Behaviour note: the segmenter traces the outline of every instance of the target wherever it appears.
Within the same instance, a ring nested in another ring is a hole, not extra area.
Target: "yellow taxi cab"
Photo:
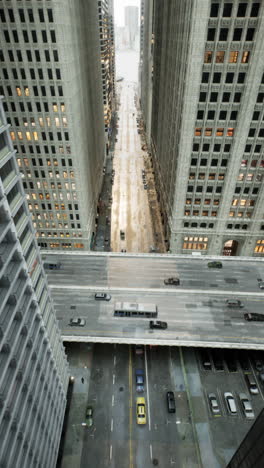
[[[143,397],[138,397],[136,402],[137,420],[137,424],[146,424],[146,409],[145,398]]]

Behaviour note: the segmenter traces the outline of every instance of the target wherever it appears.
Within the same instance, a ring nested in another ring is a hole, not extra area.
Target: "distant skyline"
[[[140,8],[140,0],[114,0],[114,21],[117,26],[121,27],[125,25],[124,20],[124,10],[126,6],[137,6],[139,10]]]

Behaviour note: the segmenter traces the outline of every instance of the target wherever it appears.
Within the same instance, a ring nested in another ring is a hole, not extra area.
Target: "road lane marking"
[[[114,356],[114,367],[116,364],[116,356]]]
[[[113,417],[111,420],[111,432],[113,432]]]
[[[151,420],[150,409],[149,394],[148,377],[148,367],[147,360],[146,347],[145,345],[144,350],[145,365],[146,375],[146,390],[147,398],[148,414],[148,418],[149,430],[151,430]]]
[[[131,346],[129,346],[129,468],[133,468],[133,461],[132,442],[132,416],[133,418],[132,411],[132,355]]]
[[[150,444],[150,455],[151,461],[153,459],[152,448],[152,444]]]
[[[113,374],[113,386],[115,383],[115,374]]]
[[[112,406],[114,406],[114,395],[112,395]]]
[[[112,460],[112,444],[110,447],[110,460]]]

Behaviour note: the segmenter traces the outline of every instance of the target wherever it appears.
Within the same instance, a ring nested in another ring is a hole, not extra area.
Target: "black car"
[[[166,279],[165,278],[164,283],[166,285],[180,285],[180,279],[176,277],[171,277]]]
[[[222,268],[223,264],[222,266],[222,262],[218,261],[211,261],[213,262],[209,262],[208,265],[209,268]]]
[[[149,324],[150,329],[167,329],[168,325],[167,326],[167,322],[159,321],[150,321]]]
[[[168,412],[171,413],[175,413],[176,411],[175,399],[174,394],[172,391],[168,391],[166,395],[167,403]]]
[[[248,321],[264,321],[264,316],[263,314],[255,313],[244,313],[244,319]]]

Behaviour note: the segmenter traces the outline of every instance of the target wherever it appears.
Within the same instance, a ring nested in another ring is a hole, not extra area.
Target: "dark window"
[[[228,3],[224,3],[223,12],[223,17],[231,17],[232,9],[232,4]]]
[[[56,69],[56,78],[59,80],[61,80],[61,76],[60,69]]]
[[[247,188],[244,188],[243,192],[244,194],[248,194],[249,192],[249,187],[245,187]]]
[[[15,80],[18,79],[17,69],[16,71],[16,69],[12,69],[13,76]]]
[[[221,28],[219,34],[219,41],[226,41],[228,36],[228,29],[226,28]]]
[[[245,17],[246,15],[246,13],[247,3],[239,3],[237,13],[237,17]]]
[[[241,98],[241,93],[235,93],[234,96],[234,102],[240,102]]]
[[[35,43],[39,42],[37,40],[37,36],[36,31],[32,30],[34,31],[31,31],[32,37],[33,42]]]
[[[203,186],[197,186],[196,188],[196,192],[201,192],[199,193],[203,192]]]
[[[50,86],[50,90],[51,96],[55,96],[55,90],[54,86]]]
[[[14,30],[12,31],[14,40],[15,43],[19,43],[19,41],[18,34],[16,30]]]
[[[22,80],[26,79],[25,69],[24,71],[23,67],[21,70],[20,68],[20,72]]]
[[[257,97],[257,103],[263,103],[264,95],[264,93],[259,93]]]
[[[253,3],[252,6],[250,16],[253,17],[257,17],[258,15],[260,5],[259,1],[258,3]]]
[[[4,54],[2,50],[0,50],[0,62],[4,62],[5,58],[4,60]]]
[[[233,34],[233,41],[239,41],[241,40],[242,32],[243,31],[242,28],[235,28]]]
[[[203,72],[202,77],[202,83],[208,83],[209,81],[209,73],[207,72]]]
[[[203,144],[202,151],[207,152],[209,151],[210,145],[208,143],[204,143],[206,144]]]
[[[196,158],[192,158],[191,161],[191,166],[196,166],[197,164],[197,159]]]
[[[222,102],[229,102],[230,98],[230,94],[229,92],[225,92],[223,93]]]
[[[49,110],[48,103],[46,102],[44,102],[44,110],[45,112],[49,112]]]
[[[14,102],[11,102],[11,108],[13,112],[16,112],[16,107]],[[20,102],[20,106],[21,108],[21,104]]]
[[[21,31],[23,32],[23,35],[25,43],[28,43],[29,41],[28,32],[25,30]]]
[[[22,54],[20,50],[17,50],[17,58],[19,62],[22,62],[23,61]]]
[[[244,73],[240,73],[239,72],[238,77],[237,83],[241,84],[244,83],[246,74]]]
[[[259,137],[263,138],[264,136],[264,128],[263,128],[259,130],[258,138]]]
[[[21,112],[25,112],[25,110],[24,103],[20,103],[22,102],[19,103]]]
[[[253,41],[255,30],[254,28],[248,28],[246,36],[246,41]]]
[[[207,41],[214,41],[215,35],[215,30],[216,32],[215,28],[209,28],[207,34]]]
[[[232,229],[233,227],[233,225],[232,224],[228,224],[227,227],[228,229]]]
[[[207,119],[210,120],[214,120],[215,115],[215,111],[213,110],[209,110],[207,115]]]
[[[253,145],[247,144],[245,147],[245,153],[250,153],[252,146]]]
[[[68,132],[65,132],[64,135],[66,141],[69,141],[69,136]]]
[[[3,71],[3,75],[5,79],[9,79],[9,77],[7,69],[4,68]]]
[[[223,159],[221,163],[222,168],[223,167],[227,167],[227,161],[228,163],[227,159]]]
[[[239,194],[241,191],[241,187],[236,187],[235,192],[237,194]]]
[[[14,23],[15,21],[14,14],[12,9],[8,9],[9,16],[10,20],[10,22]]]
[[[47,43],[47,32],[44,30],[42,30],[42,39],[44,43]]]
[[[25,21],[24,10],[22,9],[17,10],[19,11],[19,14],[20,20],[23,24]]]
[[[230,152],[231,146],[230,144],[225,144],[224,147],[224,151],[225,153]]]
[[[40,22],[44,22],[44,16],[43,9],[38,9],[39,17]]]
[[[4,35],[6,43],[10,43],[10,39],[9,32],[6,30],[2,31],[4,32]]]
[[[261,145],[257,144],[256,146],[255,144],[254,152],[256,153],[260,153],[261,151]]]
[[[45,86],[41,86],[41,90],[42,96],[46,96],[46,91]]]
[[[1,22],[5,23],[6,21],[5,14],[3,9],[0,9],[0,18]]]
[[[260,112],[258,111],[254,111],[252,120],[254,121],[258,121],[260,114]]]
[[[41,106],[40,102],[36,102],[36,107],[38,112],[41,112]]]
[[[49,22],[52,22],[53,24],[53,14],[51,9],[49,9],[47,10]]]
[[[207,166],[207,159],[202,158],[200,164],[202,166]]]
[[[45,56],[46,62],[50,62],[50,55],[48,50],[45,50]]]
[[[39,50],[35,50],[35,55],[37,63],[38,62],[40,62],[40,54]]]
[[[213,83],[220,83],[221,79],[221,73],[220,73],[217,72],[213,74]]]
[[[220,144],[214,144],[214,146],[213,151],[216,152],[220,152],[221,146]]]
[[[234,73],[227,72],[229,73],[226,74],[226,78],[225,83],[233,83],[234,75]]]
[[[212,186],[208,186],[206,190],[207,193],[212,193],[213,191],[213,187]]]
[[[256,130],[255,128],[250,128],[249,130],[248,137],[254,137]]]
[[[39,79],[42,80],[44,79],[43,75],[43,71],[40,67],[38,70]]]
[[[215,193],[216,192],[217,193],[221,193],[222,192],[222,188],[223,187],[220,186],[216,187]]]
[[[219,120],[226,120],[227,112],[228,111],[220,111],[219,116]]]
[[[50,33],[51,37],[51,41],[52,43],[56,43],[56,35],[54,30],[51,30]]]
[[[53,76],[52,69],[48,69],[47,72],[48,70],[48,78],[52,80],[53,78]]]
[[[54,61],[57,62],[59,61],[58,55],[58,51],[57,50],[53,50]]]
[[[203,92],[201,92],[199,98],[199,102],[205,102],[206,101],[206,97],[207,93]]]
[[[30,69],[30,73],[31,79],[35,79],[35,70],[34,69]]]
[[[218,164],[218,159],[212,159],[211,164],[211,166],[216,167]]]
[[[51,132],[49,132],[49,137],[50,141],[53,141],[54,140],[53,135],[53,133]]]
[[[14,56],[12,51],[10,50],[8,50],[8,52],[9,58],[11,62],[14,62]]]
[[[211,6],[210,18],[211,17],[217,17],[218,15],[219,8],[219,4],[217,3],[213,3]]]
[[[219,93],[213,92],[212,92],[210,96],[210,102],[217,102],[218,94]]]
[[[29,22],[33,23],[34,22],[34,18],[33,11],[32,9],[28,9],[28,12]]]
[[[187,188],[187,192],[193,192],[193,186],[188,186]]]
[[[256,195],[254,194],[258,194],[259,189],[257,188],[253,188],[252,193],[252,194]]]
[[[204,113],[204,111],[202,110],[198,110],[197,115],[197,119],[199,120],[203,119]]]
[[[237,116],[238,112],[236,111],[231,111],[230,118],[230,120],[236,120],[237,118]]]
[[[33,86],[33,88],[34,96],[38,96],[39,95],[38,92],[38,87],[37,86]]]
[[[193,151],[199,151],[199,144],[197,143],[193,143]]]

